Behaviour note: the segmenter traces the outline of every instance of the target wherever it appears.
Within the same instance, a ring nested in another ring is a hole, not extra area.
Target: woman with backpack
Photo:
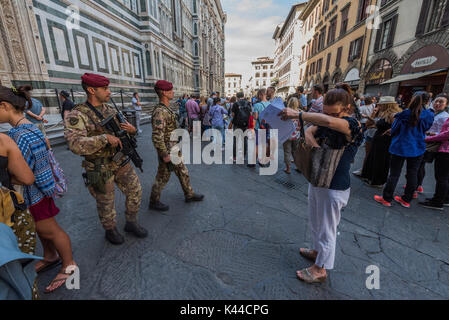
[[[29,186],[24,186],[23,195],[25,202],[35,221],[37,233],[41,241],[44,251],[44,259],[36,264],[36,273],[62,263],[62,268],[54,279],[45,290],[46,293],[52,292],[63,285],[76,268],[76,264],[73,259],[70,238],[54,219],[59,212],[53,198],[55,191],[55,181],[50,164],[46,141],[41,131],[24,117],[24,111],[32,106],[29,86],[24,86],[12,89],[0,86],[0,123],[9,123],[12,127],[8,132],[9,136],[16,142],[25,160],[35,176],[35,183]]]
[[[389,208],[393,199],[404,207],[409,208],[415,192],[418,186],[418,170],[421,164],[426,148],[425,138],[427,132],[433,124],[434,116],[430,110],[426,110],[425,107],[429,101],[430,97],[428,93],[423,91],[415,93],[407,109],[404,111],[395,115],[395,120],[390,131],[392,139],[389,151],[391,154],[390,173],[382,196],[374,196],[374,200]],[[406,175],[407,185],[403,196],[393,196],[405,161],[407,162],[407,173]]]
[[[222,101],[220,98],[214,98],[213,104],[209,111],[209,115],[211,119],[211,122],[212,128],[217,130],[221,132],[222,138],[222,150],[224,150],[225,142],[225,135],[224,120],[223,115],[227,115],[228,113],[225,108],[221,105]]]

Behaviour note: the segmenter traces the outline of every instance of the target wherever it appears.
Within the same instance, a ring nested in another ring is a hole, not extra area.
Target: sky
[[[225,73],[237,73],[243,75],[243,84],[246,84],[251,74],[251,62],[260,57],[266,56],[273,57],[275,47],[275,43],[272,37],[277,25],[284,22],[293,4],[306,1],[282,0],[222,0],[222,6],[227,15],[227,22],[225,28],[225,34],[226,38],[225,43]]]

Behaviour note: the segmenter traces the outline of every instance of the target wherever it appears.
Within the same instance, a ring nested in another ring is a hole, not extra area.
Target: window
[[[337,17],[335,17],[335,18],[331,20],[328,33],[328,45],[334,42],[335,40],[336,35]]]
[[[266,86],[266,80],[263,81],[263,86]]]
[[[256,73],[256,78],[259,78],[260,77],[260,73]]]
[[[341,22],[340,37],[346,34],[348,25],[348,20],[349,6],[348,4],[341,12],[341,16],[342,20]]]
[[[318,73],[321,73],[322,69],[322,62],[323,62],[322,58],[317,61],[317,66],[316,70],[317,68],[316,72]]]
[[[323,3],[323,7],[322,14],[324,15],[329,9],[330,4],[330,0],[324,0]]]
[[[193,13],[197,13],[197,1],[195,0],[193,0]]]
[[[263,66],[263,69],[266,70],[268,68],[265,64],[265,66]]]
[[[270,75],[270,77],[273,77],[273,72],[271,72]]]
[[[319,37],[318,46],[318,50],[320,51],[324,49],[325,45],[326,29],[325,27],[321,29]]]
[[[267,77],[267,73],[265,71],[263,74],[263,78],[266,78]]]
[[[259,86],[259,81],[257,79],[256,84],[256,86]]]
[[[337,51],[336,64],[337,69],[340,65],[341,61],[342,51],[343,47],[339,47]]]
[[[417,36],[445,27],[449,25],[449,0],[429,0],[425,1],[422,1],[422,5],[416,33]]]
[[[374,48],[376,52],[390,47],[393,45],[398,17],[398,15],[389,18],[383,19],[384,21],[381,25],[377,32],[376,37],[375,46]]]
[[[150,51],[147,50],[146,53],[146,65],[147,77],[153,75],[152,68],[151,59],[151,55]]]
[[[362,50],[363,38],[364,37],[361,37],[351,42],[348,57],[348,62],[350,62],[358,58],[360,58]]]
[[[370,4],[370,0],[359,0],[359,6],[357,16],[357,22],[359,22],[366,19],[368,16],[367,9]]]
[[[328,53],[327,58],[326,67],[326,71],[329,71],[330,67],[331,55],[331,53]]]

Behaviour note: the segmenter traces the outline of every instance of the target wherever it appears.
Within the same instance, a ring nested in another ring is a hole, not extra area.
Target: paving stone
[[[62,288],[50,295],[41,295],[43,299],[288,299],[449,299],[449,215],[420,208],[415,204],[408,210],[395,205],[391,208],[383,208],[372,200],[373,195],[382,192],[368,187],[356,177],[352,179],[351,197],[338,229],[335,269],[328,272],[329,278],[325,284],[309,285],[296,279],[296,271],[310,266],[311,262],[299,256],[299,247],[310,247],[307,204],[307,181],[295,171],[289,176],[282,172],[283,164],[276,176],[260,176],[257,171],[241,165],[188,165],[194,191],[205,194],[205,201],[198,203],[186,204],[177,178],[174,174],[162,194],[162,201],[170,205],[170,211],[162,213],[148,210],[149,194],[157,169],[157,158],[151,142],[151,129],[145,124],[143,134],[138,137],[139,151],[144,161],[144,173],[138,172],[143,188],[143,199],[138,221],[149,231],[149,238],[139,239],[125,234],[126,242],[121,246],[112,246],[104,239],[104,230],[99,223],[94,200],[85,187],[81,175],[81,158],[74,155],[63,146],[55,147],[55,154],[68,178],[70,191],[56,203],[61,210],[57,220],[70,236],[75,259],[80,266],[81,290],[68,290]],[[365,283],[368,276],[365,272],[368,265],[377,265],[380,269],[380,290],[368,290]],[[117,222],[120,231],[124,225],[124,196],[116,189]],[[38,282],[41,291],[57,273],[57,268],[39,275]],[[434,191],[433,168],[429,165],[424,184],[424,190],[430,194]],[[353,169],[359,169],[363,160],[364,152],[358,153]],[[396,192],[400,194],[404,180],[402,176]],[[292,188],[282,185],[279,181],[288,182]],[[38,254],[42,254],[42,248],[38,244]]]

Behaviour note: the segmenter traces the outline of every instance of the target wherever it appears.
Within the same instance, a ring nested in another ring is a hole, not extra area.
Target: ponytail
[[[31,85],[23,85],[25,86],[20,86],[17,90],[17,96],[22,97],[26,100],[25,109],[30,109],[32,106],[31,93],[29,92],[33,90],[33,89]]]
[[[11,88],[0,86],[0,102],[3,101],[10,103],[14,107],[16,111],[23,112],[27,109],[31,108],[32,104],[31,96],[30,92],[33,88],[29,85],[25,85],[18,88],[13,87]]]
[[[419,91],[414,94],[411,101],[408,106],[408,110],[409,108],[411,113],[409,123],[411,127],[416,127],[418,124],[423,107],[428,103],[430,99],[430,95],[427,92],[423,91]]]

